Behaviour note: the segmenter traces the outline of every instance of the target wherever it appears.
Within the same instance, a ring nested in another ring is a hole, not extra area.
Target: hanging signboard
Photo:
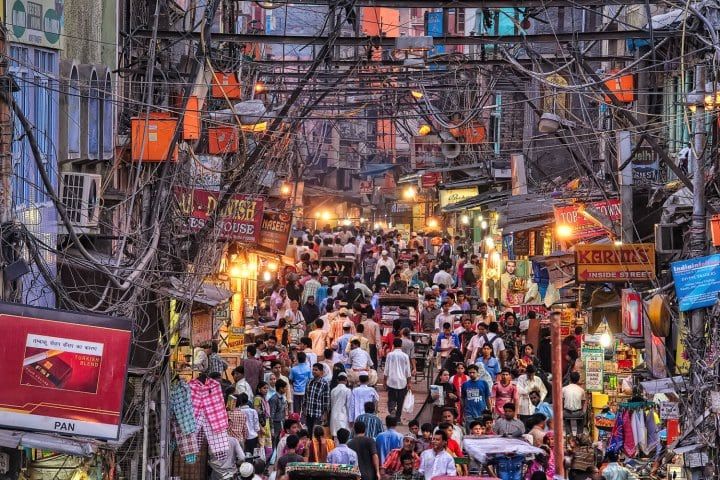
[[[374,184],[373,180],[368,180],[370,181],[360,181],[359,188],[359,192],[360,194],[364,194],[371,195],[373,192],[374,188]]]
[[[426,173],[421,176],[421,184],[422,188],[430,188],[434,187],[439,184],[442,179],[442,174],[439,172],[432,172],[430,173]]]
[[[655,151],[649,145],[646,144],[638,146],[632,160],[633,182],[640,185],[657,182],[659,180],[660,164],[659,159]]]
[[[245,195],[233,195],[223,210],[218,216],[214,229],[218,240],[235,241],[254,243],[258,242],[263,212],[264,202],[262,198]],[[200,231],[215,213],[220,193],[199,189],[189,189],[176,186],[175,193],[179,206],[180,214],[183,218],[183,226],[186,233],[195,233]]]
[[[581,282],[611,282],[650,281],[655,279],[655,251],[654,244],[629,244],[617,245],[579,244],[575,246],[576,262],[576,279]]]
[[[679,311],[687,311],[714,305],[720,292],[720,253],[708,256],[695,258],[671,263],[670,265],[677,295],[679,299]]]
[[[673,419],[679,419],[679,402],[672,402],[666,401],[659,403],[659,415],[662,420]]]
[[[439,199],[440,207],[443,208],[448,205],[456,203],[466,199],[474,197],[478,195],[478,191],[476,187],[469,188],[463,188],[455,189],[439,190]]]
[[[621,221],[621,204],[620,200],[616,198],[598,202],[593,202],[587,205],[582,205],[578,204],[561,206],[554,207],[554,212],[556,224],[570,227],[572,231],[571,237],[575,240],[580,240],[603,236],[607,236],[607,231],[596,222],[591,219],[593,212],[599,212],[600,216],[597,220],[606,222],[617,223]],[[584,215],[581,213],[584,209],[590,215]]]
[[[621,305],[623,332],[626,335],[632,337],[643,337],[643,306],[642,299],[639,293],[632,289],[623,289],[621,292]]]
[[[27,44],[37,47],[42,47],[54,49],[63,49],[62,41],[64,30],[64,2],[58,2],[47,0],[38,0],[32,1],[22,0],[6,1],[6,8],[9,8],[8,17],[10,23],[7,30],[8,36],[7,41]]]
[[[585,345],[581,348],[581,353],[584,362],[585,376],[585,385],[587,391],[603,392],[604,376],[604,349],[601,347]]]
[[[0,427],[77,435],[105,439],[118,439],[131,338],[131,320],[83,313],[82,315],[66,311],[41,309],[20,305],[0,304],[0,335],[3,339],[0,349],[3,360],[0,364],[0,378],[4,379],[3,387],[0,391]]]
[[[260,236],[258,244],[275,252],[284,254],[287,247],[292,225],[292,214],[287,212],[267,211],[263,211],[263,217],[260,230]]]

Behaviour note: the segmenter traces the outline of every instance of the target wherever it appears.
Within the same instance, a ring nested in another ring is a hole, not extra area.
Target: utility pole
[[[632,154],[632,148],[631,135],[630,131],[624,130],[620,130],[616,132],[616,145],[618,168],[623,168],[618,173],[618,180],[620,192],[622,219],[621,239],[623,243],[632,243],[633,239],[633,175],[631,162],[629,161]]]
[[[705,255],[707,243],[705,197],[704,191],[705,185],[704,153],[705,141],[705,109],[704,105],[705,89],[705,65],[697,65],[695,73],[695,110],[693,119],[694,135],[694,147],[691,151],[692,182],[693,188],[693,207],[690,234],[690,251],[691,257],[699,257]],[[704,309],[697,309],[692,311],[690,330],[695,340],[703,339],[704,333]]]
[[[555,438],[554,449],[555,458],[560,460],[556,462],[556,474],[564,479],[564,463],[562,460],[565,454],[564,449],[564,429],[563,406],[562,391],[563,373],[562,369],[561,324],[561,313],[554,310],[551,314],[551,325],[552,365],[552,398],[554,438]]]

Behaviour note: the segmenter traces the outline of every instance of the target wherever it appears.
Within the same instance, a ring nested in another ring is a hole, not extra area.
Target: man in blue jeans
[[[487,382],[479,379],[479,369],[477,365],[471,363],[467,370],[470,379],[461,385],[461,396],[463,408],[463,414],[466,430],[470,431],[470,423],[476,420],[481,420],[488,407],[490,392]]]
[[[289,379],[292,383],[293,393],[293,411],[299,414],[303,411],[306,387],[312,375],[311,368],[307,363],[306,353],[300,351],[297,355],[297,364],[290,369]]]

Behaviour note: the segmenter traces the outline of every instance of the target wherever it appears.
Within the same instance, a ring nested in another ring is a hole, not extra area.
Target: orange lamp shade
[[[711,234],[713,246],[720,247],[720,215],[713,215],[710,222],[711,230]]]
[[[160,112],[155,112],[145,116],[131,118],[131,153],[133,161],[156,162],[163,162],[167,160],[175,161],[178,157],[178,150],[176,144],[172,152],[170,152],[170,147],[179,120],[169,114]]]
[[[480,124],[471,124],[463,130],[463,136],[467,144],[480,144],[485,140],[486,136],[486,131],[484,125]]]
[[[238,152],[239,146],[239,142],[238,129],[233,126],[223,126],[219,127],[212,127],[208,128],[208,153],[215,155]]]
[[[612,78],[604,82],[606,87],[611,91],[620,102],[625,103],[632,103],[635,99],[635,95],[634,76],[631,74],[617,76],[618,70],[611,70],[610,75]],[[612,102],[608,96],[605,96],[605,102],[611,104]]]
[[[213,72],[212,77],[211,96],[214,98],[226,98],[233,100],[242,99],[242,88],[235,72]]]

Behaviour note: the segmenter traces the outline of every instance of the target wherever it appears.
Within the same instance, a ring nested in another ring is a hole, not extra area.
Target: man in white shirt
[[[468,342],[467,351],[468,361],[471,363],[475,363],[475,361],[481,348],[487,343],[492,346],[494,355],[502,365],[504,358],[505,345],[503,340],[497,333],[497,328],[498,324],[494,321],[492,330],[488,332],[488,325],[482,322],[477,325],[478,333]]]
[[[529,392],[537,390],[540,394],[540,401],[543,401],[547,394],[547,389],[542,381],[535,373],[535,369],[534,365],[527,365],[525,374],[519,376],[516,381],[519,397],[518,414],[520,419],[524,421],[535,413],[535,407],[530,400]]]
[[[389,252],[386,250],[382,250],[380,259],[378,261],[375,268],[375,278],[379,275],[381,266],[385,266],[392,275],[395,268],[395,263],[393,259],[389,256]]]
[[[578,385],[580,378],[579,372],[570,372],[570,384],[562,388],[563,407],[565,411],[576,412],[584,409],[586,398],[584,389]]]
[[[441,265],[440,269],[433,278],[433,285],[445,285],[446,288],[451,288],[454,282],[452,277],[445,269],[445,265]]]
[[[432,448],[424,451],[421,456],[418,472],[423,475],[425,480],[432,480],[438,477],[445,476],[457,476],[457,472],[453,458],[446,450],[448,438],[446,431],[436,431],[433,436],[432,441]]]
[[[359,377],[360,385],[352,389],[349,406],[349,418],[350,422],[354,422],[354,419],[365,412],[364,406],[366,402],[372,402],[377,405],[379,401],[379,395],[376,389],[371,387],[368,385],[369,379],[369,375],[360,375]]]
[[[192,363],[192,369],[198,371],[207,373],[209,366],[209,356],[212,352],[212,346],[210,342],[206,342],[200,346],[195,348]]]
[[[446,299],[442,305],[442,309],[441,313],[436,316],[435,321],[435,332],[440,332],[444,323],[448,323],[453,326],[457,315],[453,315],[449,314],[452,303],[452,300]]]
[[[410,360],[407,354],[402,351],[402,338],[395,338],[393,341],[393,349],[387,356],[384,370],[385,378],[385,382],[388,392],[388,413],[394,416],[399,422],[402,412],[403,404],[411,383],[412,371]]]
[[[350,349],[347,356],[347,360],[350,367],[349,372],[349,380],[352,385],[357,384],[360,376],[365,375],[369,375],[369,384],[374,385],[377,381],[377,373],[372,369],[374,365],[368,353],[360,347],[361,344],[360,339],[356,338],[349,342]]]
[[[357,257],[358,252],[354,237],[351,237],[347,242],[342,248],[342,252],[345,256],[349,254],[354,255],[352,256]]]

